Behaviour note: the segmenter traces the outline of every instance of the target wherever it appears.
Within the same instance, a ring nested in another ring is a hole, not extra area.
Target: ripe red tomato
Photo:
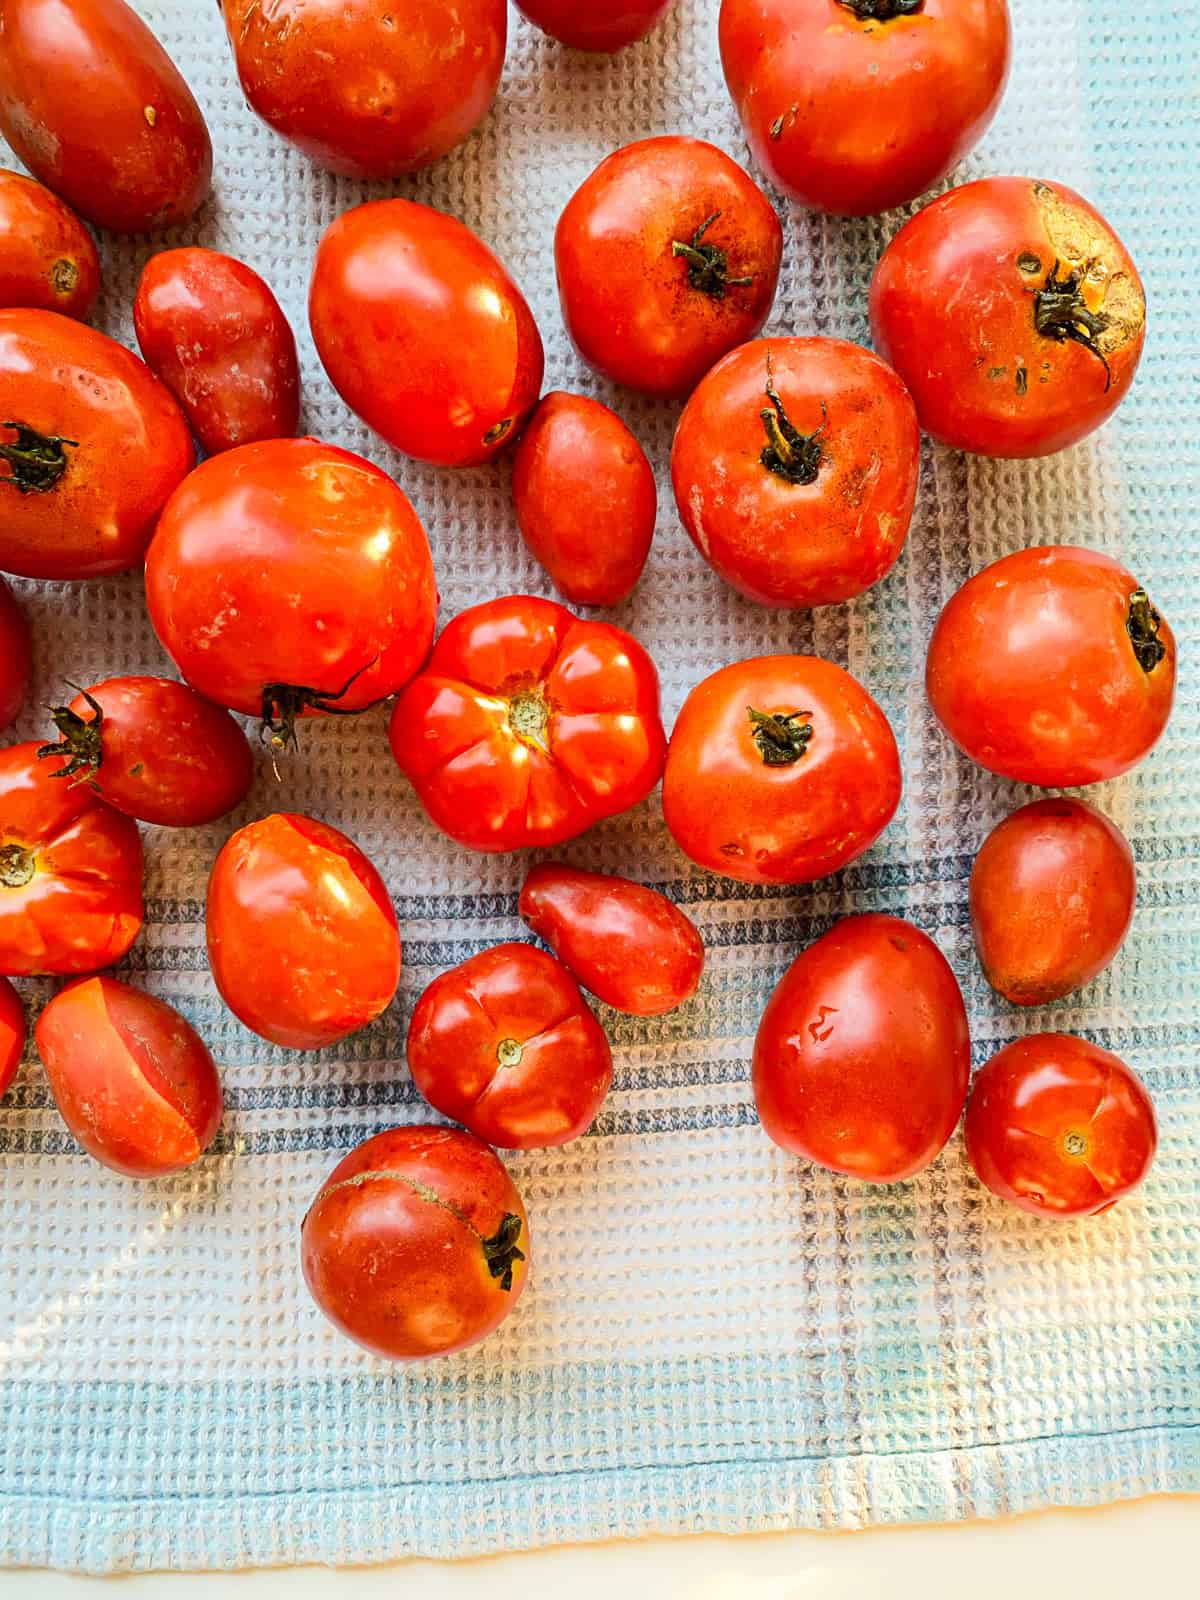
[[[0,307],[23,307],[55,311],[85,320],[99,293],[101,278],[99,256],[91,235],[70,209],[46,187],[16,172],[0,168]]]
[[[117,962],[126,954],[140,931],[143,918],[141,840],[135,823],[102,803],[86,786],[57,781],[39,756],[36,741],[0,749],[0,973],[12,976],[89,973]]]
[[[0,131],[31,172],[91,222],[117,232],[145,232],[188,220],[210,193],[213,154],[205,120],[185,81],[153,33],[124,0],[5,0],[0,40]]]
[[[479,465],[512,443],[539,396],[544,367],[543,343],[522,292],[489,248],[458,219],[402,198],[364,204],[343,214],[325,232],[318,247],[310,292],[310,320],[317,351],[332,382],[348,405],[390,444],[412,457],[441,466]]]
[[[1157,1126],[1152,1102],[1141,1080],[1115,1054],[1076,1036],[1047,1032],[1020,1039],[1001,1049],[977,1074],[967,1109],[965,1132],[968,1155],[981,1182],[999,1196],[1038,1216],[1063,1218],[1094,1214],[1109,1208],[1144,1181],[1157,1147]]]
[[[522,435],[514,460],[513,493],[518,524],[530,550],[546,569],[560,593],[575,605],[612,606],[627,598],[640,579],[653,538],[657,512],[655,475],[638,441],[616,414],[595,399],[555,391],[542,400]]]
[[[0,1099],[4,1096],[16,1077],[24,1051],[27,1029],[24,1008],[20,997],[12,984],[0,977]],[[0,887],[0,896],[5,892]]]
[[[172,1005],[107,976],[78,979],[52,999],[38,1018],[34,1037],[56,1104],[73,1137],[96,1159],[116,1172],[135,1178],[154,1178],[182,1170],[195,1163],[215,1136],[222,1115],[222,1093],[214,1060],[200,1036]]]
[[[657,673],[646,651],[627,632],[606,623],[580,620],[554,602],[526,596],[509,596],[462,611],[443,631],[426,666],[397,699],[389,727],[390,749],[433,823],[456,842],[483,852],[558,844],[641,802],[659,780],[665,752]]]
[[[758,333],[775,299],[782,252],[782,230],[770,203],[746,173],[716,146],[692,138],[669,136],[644,140],[621,148],[601,162],[569,201],[556,227],[555,254],[560,300],[568,333],[583,359],[613,380],[651,395],[685,396],[721,356]]]
[[[581,7],[576,0],[516,0],[517,9],[545,33],[569,47],[594,52],[613,53],[643,38],[656,27],[673,5],[674,0],[591,0]]]
[[[966,1099],[971,1055],[967,1015],[954,973],[935,943],[914,925],[892,916],[873,914],[845,918],[796,958],[771,996],[758,1029],[753,1060],[753,1088],[764,1130],[781,1147],[829,1169],[876,1183],[894,1183],[911,1177],[934,1161],[955,1129]]]
[[[692,921],[661,893],[625,879],[578,869],[556,861],[537,864],[526,878],[519,900],[520,915],[585,988],[618,1011],[637,1016],[654,1016],[673,1011],[696,992],[704,966],[704,942]]]
[[[706,678],[687,696],[672,733],[663,780],[663,810],[666,823],[680,848],[697,864],[732,878],[754,883],[799,883],[827,876],[861,855],[890,823],[900,801],[902,782],[897,744],[885,715],[865,689],[842,668],[815,656],[758,657],[725,667]]]
[[[303,1276],[317,1304],[340,1331],[375,1355],[398,1360],[421,1359],[462,1350],[490,1335],[513,1310],[528,1280],[530,1247],[528,1224],[521,1198],[497,1155],[472,1135],[456,1128],[398,1127],[366,1140],[341,1161],[320,1189],[301,1227]]]
[[[679,514],[693,542],[721,577],[751,599],[770,606],[807,607],[841,602],[862,593],[891,570],[907,538],[918,483],[920,438],[913,402],[896,374],[873,354],[844,340],[781,338],[752,341],[724,358],[698,385],[680,419],[672,451],[672,478]]]
[[[418,1000],[407,1037],[407,1058],[415,1085],[432,1106],[490,1144],[511,1150],[560,1146],[582,1135],[593,1122],[611,1085],[613,1066],[609,1042],[571,975],[557,959],[528,944],[506,943],[480,953],[433,980]]]
[[[1072,787],[1118,776],[1143,760],[1163,732],[1172,708],[1175,679],[1175,641],[1171,630],[1132,575],[1106,555],[1067,545],[1020,550],[993,563],[965,583],[942,611],[929,646],[925,681],[931,705],[949,736],[974,762],[1005,777],[1049,787]]]
[[[0,730],[10,727],[20,713],[27,697],[32,670],[32,640],[27,620],[6,582],[0,577]]]
[[[991,456],[1024,458],[1053,453],[1084,438],[1111,415],[1131,386],[1145,339],[1146,305],[1142,283],[1127,251],[1106,221],[1081,197],[1062,185],[1023,178],[992,178],[965,185],[932,201],[897,233],[876,267],[869,297],[874,343],[912,391],[922,429],[950,446]]]

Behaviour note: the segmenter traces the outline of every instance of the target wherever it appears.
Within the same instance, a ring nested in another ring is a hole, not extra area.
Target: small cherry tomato
[[[613,606],[628,597],[640,578],[652,542],[657,512],[657,492],[653,470],[636,438],[616,414],[595,399],[555,391],[542,400],[522,435],[514,460],[513,493],[518,524],[530,550],[548,572],[560,593],[575,605]]]
[[[91,235],[72,211],[46,187],[16,172],[0,168],[0,307],[22,307],[55,311],[81,320],[88,316],[100,291],[101,275],[99,256]]]
[[[1065,545],[1020,550],[993,563],[965,583],[944,608],[930,641],[925,683],[933,710],[952,740],[976,763],[1009,779],[1050,787],[1072,787],[1118,776],[1144,759],[1159,738],[1170,716],[1175,684],[1175,641],[1171,630],[1132,575],[1106,555]]]
[[[340,1331],[375,1355],[398,1360],[421,1359],[462,1350],[490,1335],[513,1310],[527,1282],[530,1248],[528,1225],[522,1201],[499,1157],[469,1133],[442,1127],[400,1127],[366,1140],[335,1168],[318,1193],[301,1227],[303,1276],[318,1306]]]
[[[586,871],[555,861],[536,865],[526,878],[519,900],[520,915],[584,987],[614,1009],[630,1015],[653,1016],[673,1011],[696,992],[704,966],[704,943],[693,922],[662,893],[622,878]]]
[[[814,656],[768,656],[739,662],[711,674],[688,695],[673,730],[663,780],[663,812],[668,827],[683,852],[706,869],[749,883],[799,883],[827,876],[860,856],[886,828],[899,804],[902,782],[898,750],[887,717],[863,687],[839,666]]]
[[[911,1177],[935,1160],[957,1126],[967,1094],[971,1053],[967,1015],[954,973],[935,943],[914,925],[892,916],[873,914],[845,918],[796,958],[771,996],[758,1029],[753,1060],[753,1089],[764,1129],[779,1146],[831,1170],[876,1183],[894,1183]]]
[[[556,227],[555,254],[559,291],[566,328],[582,359],[613,380],[650,395],[685,396],[721,356],[758,333],[775,299],[782,253],[782,228],[768,200],[737,163],[712,144],[683,136],[646,139],[620,149],[602,161],[569,201]]]
[[[552,601],[513,595],[467,609],[444,629],[425,668],[398,697],[388,730],[392,752],[433,823],[456,842],[486,852],[548,846],[571,839],[602,819],[626,811],[646,797],[661,775],[665,749],[656,669],[644,649],[627,632],[606,623],[580,620]]]
[[[643,38],[655,28],[674,4],[674,0],[591,0],[584,6],[574,0],[516,0],[517,9],[547,35],[572,48],[594,52],[613,53]]]
[[[28,622],[6,582],[0,577],[0,730],[10,727],[20,713],[27,697],[32,670],[32,640]]]
[[[695,545],[722,578],[751,599],[770,606],[807,607],[841,602],[862,593],[892,569],[907,536],[918,486],[920,436],[912,400],[894,372],[870,352],[842,340],[785,338],[752,341],[724,358],[699,382],[680,419],[672,451],[672,480],[680,516]]]
[[[480,464],[512,443],[539,396],[544,367],[543,345],[536,323],[520,289],[488,247],[459,220],[412,201],[393,199],[361,205],[343,214],[325,232],[318,247],[310,292],[310,321],[316,347],[328,375],[345,402],[386,441],[409,456],[443,467]]]
[[[1001,1049],[977,1074],[967,1109],[965,1135],[968,1156],[981,1182],[999,1196],[1038,1216],[1064,1218],[1095,1214],[1109,1208],[1144,1181],[1157,1148],[1157,1124],[1151,1099],[1141,1081],[1118,1056],[1081,1038],[1061,1033],[1043,1033],[1020,1039]]]
[[[0,973],[13,976],[88,973],[115,963],[126,954],[141,930],[143,853],[136,823],[103,804],[86,786],[57,781],[39,756],[36,741],[0,750]]]
[[[489,949],[434,979],[417,1002],[408,1032],[407,1057],[415,1085],[433,1107],[491,1145],[515,1150],[563,1145],[583,1134],[597,1116],[612,1081],[612,1054],[604,1032],[566,968],[552,956],[528,944],[508,943]]]
[[[196,1162],[215,1136],[222,1115],[222,1093],[214,1060],[200,1036],[171,1005],[126,984],[104,976],[77,980],[52,999],[39,1016],[34,1037],[56,1104],[74,1138],[96,1159],[116,1172],[135,1178],[155,1178],[183,1170]]]
[[[27,1029],[24,1009],[20,996],[8,980],[0,977],[0,1099],[4,1096],[16,1077],[24,1051]],[[0,886],[0,897],[5,892]]]
[[[967,184],[932,201],[900,230],[881,257],[871,285],[870,310],[874,344],[910,388],[923,430],[952,447],[990,456],[1023,458],[1050,454],[1077,442],[1106,421],[1133,382],[1145,338],[1146,306],[1143,286],[1130,256],[1107,222],[1082,198],[1063,185],[1022,178],[993,178]]]

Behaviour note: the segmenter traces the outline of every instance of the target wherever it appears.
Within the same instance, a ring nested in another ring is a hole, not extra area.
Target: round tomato
[[[981,1182],[999,1196],[1038,1216],[1066,1219],[1106,1210],[1144,1181],[1157,1147],[1157,1126],[1152,1102],[1143,1084],[1118,1056],[1077,1036],[1045,1032],[1017,1040],[996,1053],[975,1077],[965,1123],[966,1151]]]
[[[609,624],[580,620],[552,601],[514,595],[466,609],[444,629],[425,668],[398,697],[388,730],[392,752],[434,824],[458,843],[485,852],[554,845],[574,837],[602,819],[630,809],[648,795],[661,774],[665,749],[656,669],[644,649],[626,632]]]
[[[669,829],[686,856],[711,871],[751,883],[800,883],[827,876],[863,854],[891,821],[901,797],[902,781],[898,748],[885,714],[862,686],[839,666],[814,656],[757,657],[722,668],[701,682],[686,698],[671,738],[663,780],[663,812]]]
[[[6,979],[0,978],[0,1099],[4,1096],[16,1077],[24,1051],[27,1029],[24,1008],[19,994]]]
[[[674,0],[591,0],[584,6],[574,0],[516,0],[517,9],[545,33],[569,47],[594,52],[613,53],[643,38],[655,28],[674,4]]]
[[[746,173],[716,146],[691,138],[667,135],[624,146],[601,162],[568,202],[556,229],[555,254],[560,300],[568,333],[584,361],[615,381],[651,395],[685,396],[719,357],[759,332],[775,299],[782,253],[782,228],[769,202]]]
[[[698,385],[680,419],[672,451],[672,480],[680,517],[697,548],[718,574],[747,597],[770,606],[807,607],[840,602],[862,593],[892,569],[906,539],[915,501],[919,469],[920,436],[912,400],[894,372],[870,352],[843,340],[781,338],[752,341],[724,358]]]
[[[997,561],[969,580],[950,600],[938,620],[929,647],[925,682],[933,709],[951,739],[976,763],[1005,777],[1048,787],[1072,787],[1118,776],[1143,760],[1163,732],[1172,707],[1175,679],[1175,641],[1170,628],[1133,576],[1108,556],[1076,547],[1048,546],[1021,550]]]
[[[1132,383],[1145,339],[1145,293],[1132,259],[1108,224],[1085,200],[1063,185],[1022,178],[992,178],[956,188],[927,205],[894,237],[876,268],[869,297],[874,344],[910,387],[923,430],[952,447],[996,457],[1034,457],[1058,451],[1090,434],[1112,414]]]
[[[46,187],[16,172],[0,169],[0,307],[22,307],[49,310],[80,319],[87,318],[99,293],[101,278],[99,256],[91,235],[70,209]]]
[[[32,640],[28,623],[9,586],[0,577],[0,730],[9,727],[21,712],[27,697],[32,670]]]
[[[460,220],[403,198],[364,204],[343,214],[324,233],[317,250],[309,301],[312,334],[326,372],[346,403],[385,440],[408,455],[443,467],[480,464],[512,443],[539,396],[545,363],[540,333],[522,293],[494,254]]]

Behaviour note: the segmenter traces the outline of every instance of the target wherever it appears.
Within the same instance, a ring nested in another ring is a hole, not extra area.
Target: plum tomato
[[[876,356],[852,343],[830,338],[779,338],[754,341],[729,354],[700,381],[680,419],[671,453],[672,481],[681,520],[697,548],[718,574],[741,593],[762,604],[779,607],[810,607],[840,602],[862,593],[892,569],[908,534],[919,476],[920,435],[912,401],[899,377]]]
[[[766,196],[731,158],[711,144],[689,137],[665,136],[635,142],[608,156],[581,185],[562,212],[555,235],[555,258],[562,312],[568,332],[582,359],[612,380],[653,396],[684,397],[719,358],[760,331],[774,301],[782,256],[782,228]]]
[[[1038,1216],[1061,1219],[1094,1214],[1108,1209],[1144,1181],[1157,1148],[1157,1126],[1152,1101],[1142,1082],[1117,1055],[1083,1039],[1062,1033],[1041,1033],[1012,1042],[994,1055],[976,1075],[966,1113],[965,1136],[968,1156],[980,1181],[997,1195]]]
[[[1077,442],[1103,423],[1117,407],[1133,381],[1145,338],[1146,306],[1143,286],[1130,256],[1107,222],[1081,197],[1062,185],[1024,178],[989,178],[957,188],[931,202],[902,228],[879,259],[870,290],[870,313],[875,347],[892,363],[912,393],[922,429],[949,446],[989,456],[1025,458],[1050,454]]]
[[[491,250],[458,219],[404,198],[360,204],[334,221],[319,242],[308,303],[313,337],[326,372],[347,405],[390,444],[410,456],[442,467],[478,465],[512,444],[539,397],[544,368],[542,339],[523,294]]]
[[[845,918],[796,957],[771,996],[758,1029],[753,1058],[753,1090],[765,1132],[782,1148],[831,1170],[876,1183],[894,1183],[911,1177],[936,1159],[956,1127],[966,1099],[971,1056],[967,1014],[954,973],[933,940],[913,925],[894,916],[870,914]]]
[[[1174,695],[1176,656],[1174,634],[1135,578],[1109,556],[1073,546],[1027,548],[998,560],[970,579],[949,601],[936,624],[927,656],[926,685],[931,706],[948,735],[972,761],[1005,777],[1047,787],[1074,787],[1116,777],[1141,761],[1156,743],[1168,722]]]
[[[642,39],[657,26],[674,4],[674,0],[590,0],[583,6],[576,0],[515,0],[517,9],[547,35],[571,48],[610,54]]]
[[[32,672],[32,639],[28,622],[6,581],[0,576],[0,731],[9,727],[21,712],[27,696]]]
[[[105,976],[79,979],[55,996],[40,1014],[34,1037],[56,1104],[74,1138],[99,1162],[125,1176],[149,1179],[180,1171],[195,1163],[215,1136],[222,1114],[222,1091],[212,1056],[197,1032],[171,1005],[136,988]]]
[[[0,1099],[4,1096],[14,1081],[23,1055],[27,1033],[26,1017],[20,996],[8,980],[0,977]]]
[[[643,801],[661,776],[665,750],[657,673],[649,656],[631,635],[608,623],[580,620],[555,602],[527,596],[509,596],[462,611],[443,631],[425,668],[397,698],[389,728],[391,750],[433,824],[468,849],[496,852],[558,844]]]
[[[720,669],[701,682],[686,698],[672,733],[663,780],[663,811],[668,828],[685,855],[707,869],[744,882],[785,884],[811,881],[833,873],[865,852],[891,821],[901,798],[902,780],[897,744],[885,714],[864,688],[841,667],[814,656],[782,655],[748,659]]]
[[[1136,881],[1133,857],[1123,833],[1108,819],[1084,801],[1061,797],[1034,802],[1013,812],[991,832],[977,855],[970,881],[970,908],[978,956],[989,984],[1012,1003],[1024,1006],[1043,1005],[1090,983],[1113,959],[1128,932],[1135,906]]]
[[[675,1010],[696,992],[706,959],[702,937],[692,921],[662,893],[623,878],[583,870],[558,862],[543,862],[532,868],[520,893],[519,910],[523,921],[548,945],[582,986],[614,1009],[634,1016],[656,1016]]]
[[[97,248],[89,232],[65,203],[40,183],[10,170],[0,169],[0,307],[21,307],[54,311],[82,320],[88,317],[100,290],[101,270]]]

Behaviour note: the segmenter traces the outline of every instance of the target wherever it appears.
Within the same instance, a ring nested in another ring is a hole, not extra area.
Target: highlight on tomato
[[[24,1051],[27,1034],[27,1026],[24,1008],[19,994],[7,979],[0,978],[0,1100],[7,1092],[17,1075]]]
[[[101,288],[100,256],[90,233],[71,209],[45,186],[16,172],[0,168],[0,307],[23,307],[53,311],[84,321],[91,311]]]

